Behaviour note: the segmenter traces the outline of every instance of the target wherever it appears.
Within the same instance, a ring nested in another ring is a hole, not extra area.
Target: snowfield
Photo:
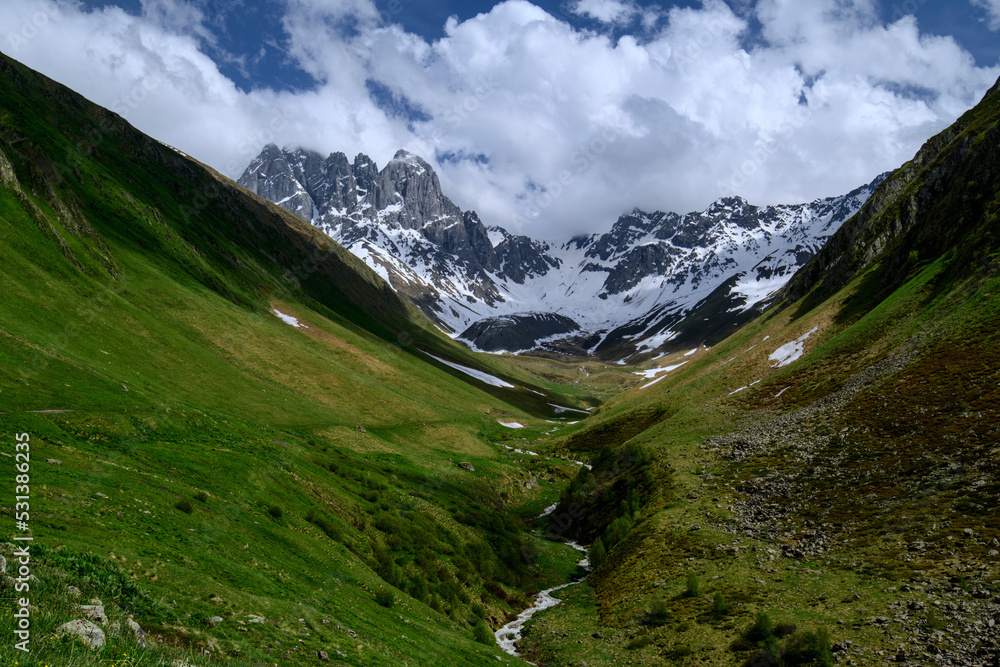
[[[769,360],[777,362],[771,367],[781,368],[789,365],[800,358],[804,353],[804,342],[820,328],[817,326],[794,341],[785,344],[776,349],[769,357]]]

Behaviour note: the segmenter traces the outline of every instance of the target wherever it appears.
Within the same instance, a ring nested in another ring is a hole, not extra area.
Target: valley
[[[0,643],[3,664],[98,665],[525,665],[751,665],[1000,665],[999,362],[1000,85],[904,166],[841,200],[818,204],[824,228],[759,302],[744,295],[737,327],[730,317],[696,328],[712,312],[730,312],[734,273],[674,314],[687,322],[684,335],[662,337],[666,309],[634,329],[636,343],[599,355],[581,341],[520,354],[482,354],[455,341],[421,306],[426,293],[392,281],[327,236],[312,214],[298,217],[6,56],[0,56],[0,244],[5,297],[0,319],[0,436],[10,459],[17,433],[31,435],[30,651]],[[490,228],[436,196],[389,202],[399,236],[436,226],[404,217],[420,205],[472,235],[483,229],[497,265],[539,243],[529,239],[489,241]],[[404,155],[381,172],[360,157],[351,168],[340,212],[357,224],[358,244],[372,232],[357,194],[429,174],[415,156]],[[525,622],[515,657],[498,646],[496,633],[546,590],[562,600]],[[4,543],[0,634],[15,636],[14,528]],[[637,214],[614,229],[637,238],[658,234],[650,216]],[[553,591],[585,574],[573,543],[587,547],[590,571],[580,584]],[[684,224],[735,229],[733,220],[705,223],[703,212]],[[746,228],[759,231],[765,214],[755,207]],[[10,492],[1,505],[11,527],[15,514]],[[77,620],[87,636],[79,640],[65,624]],[[731,240],[737,255],[752,242]],[[318,203],[300,196],[301,213]]]

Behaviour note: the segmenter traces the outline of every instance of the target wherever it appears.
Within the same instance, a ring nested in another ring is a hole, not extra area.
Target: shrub
[[[395,602],[395,596],[392,591],[385,589],[381,589],[376,593],[375,598],[376,602],[380,605],[387,608],[391,608]]]
[[[185,513],[190,514],[193,512],[193,506],[191,502],[186,498],[182,498],[177,501],[174,505],[175,508]]]
[[[821,628],[815,632],[810,631],[804,632],[797,632],[789,638],[782,652],[784,663],[789,667],[812,664],[822,667],[829,667],[832,663],[832,658],[829,633],[825,628]]]
[[[665,654],[670,660],[679,660],[692,654],[693,650],[688,645],[682,644],[678,644]]]
[[[204,491],[197,491],[193,496],[194,499],[202,503],[206,503],[208,499],[208,494]]]
[[[593,544],[589,552],[589,559],[592,569],[595,569],[601,565],[605,559],[607,555],[604,544],[600,537]]]
[[[698,597],[700,594],[700,582],[696,575],[689,575],[687,578],[685,595],[688,597]]]
[[[668,612],[666,604],[661,601],[654,602],[647,618],[649,625],[662,625],[668,621]]]
[[[487,645],[495,645],[495,637],[494,635],[484,621],[480,620],[473,628],[473,638],[478,642]]]
[[[746,638],[751,641],[758,642],[762,642],[774,634],[773,624],[767,613],[761,613],[754,624],[746,633]]]
[[[317,513],[314,509],[310,509],[305,518],[308,522],[312,523],[318,527],[331,539],[338,541],[342,541],[343,534],[339,526],[331,522],[323,516]]]
[[[721,592],[716,592],[713,598],[712,614],[717,620],[725,616],[731,612],[731,606],[726,601]]]
[[[283,514],[282,510],[278,505],[273,505],[269,507],[268,512],[273,518],[281,518]]]
[[[626,646],[626,649],[633,650],[645,647],[653,643],[654,639],[651,635],[645,634],[632,639]]]

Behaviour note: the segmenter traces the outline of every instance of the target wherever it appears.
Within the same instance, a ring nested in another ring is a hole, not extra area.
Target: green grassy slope
[[[521,517],[536,514],[576,466],[513,453],[493,443],[511,436],[496,421],[504,417],[532,424],[566,401],[553,386],[537,387],[526,372],[472,355],[440,334],[359,261],[302,221],[252,196],[196,162],[140,134],[116,116],[16,63],[0,56],[0,250],[4,295],[0,316],[0,455],[13,457],[16,433],[30,436],[32,560],[32,653],[24,656],[5,639],[0,645],[0,663],[157,665],[182,657],[192,664],[313,664],[322,650],[337,664],[368,665],[432,664],[471,665],[517,662],[473,638],[477,626],[497,625],[537,588],[562,582],[572,569],[577,552],[529,534]],[[101,598],[109,615],[107,648],[96,653],[55,637],[55,627],[80,615],[79,602]],[[510,378],[516,389],[493,388],[433,361],[422,350]],[[3,579],[0,633],[12,638],[14,582]],[[8,535],[14,535],[14,472],[3,505]],[[141,651],[125,625],[131,614],[152,642]],[[273,309],[296,318],[305,327],[295,328],[274,316]],[[10,564],[12,547],[0,545]]]
[[[781,303],[710,350],[657,360],[662,367],[687,362],[654,385],[630,390],[604,404],[560,444],[578,456],[595,455],[593,472],[580,471],[555,514],[563,532],[590,541],[599,537],[608,554],[587,585],[570,590],[567,601],[538,620],[529,638],[540,664],[608,665],[622,663],[701,665],[830,664],[834,654],[857,665],[997,664],[1000,659],[1000,519],[1000,430],[1000,356],[1000,254],[996,235],[1000,205],[1000,87],[996,89],[883,185],[868,204],[790,284]],[[783,367],[770,357],[779,347],[798,341],[805,356]],[[773,628],[752,627],[766,613]]]

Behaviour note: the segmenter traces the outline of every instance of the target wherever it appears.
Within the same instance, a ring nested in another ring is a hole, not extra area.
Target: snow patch
[[[693,355],[698,352],[699,348],[695,348],[684,354],[685,358]]]
[[[514,385],[508,383],[500,379],[481,371],[448,361],[426,352],[423,353],[444,364],[483,382],[492,386],[504,388],[514,388]]]
[[[676,369],[688,363],[686,361],[675,365],[645,370],[633,373],[648,379],[652,378],[661,373],[666,373]]]
[[[804,342],[820,328],[817,326],[799,338],[776,349],[769,357],[768,359],[776,362],[772,367],[782,368],[792,363],[800,358],[804,353]]]
[[[309,328],[303,324],[299,322],[296,318],[289,315],[283,313],[275,309],[272,309],[273,313],[280,319],[286,323],[294,327],[299,328]]]
[[[516,422],[506,422],[497,420],[503,426],[514,429],[524,428],[524,425]]]
[[[557,414],[561,414],[565,412],[574,412],[590,416],[589,415],[589,412],[557,405],[555,404],[549,403],[550,406],[554,408],[554,412]]]

